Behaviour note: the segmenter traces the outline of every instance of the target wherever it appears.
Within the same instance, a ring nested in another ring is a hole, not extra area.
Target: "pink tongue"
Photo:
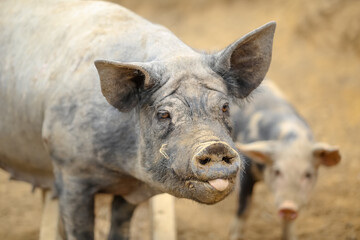
[[[209,181],[210,185],[212,186],[219,191],[223,191],[227,188],[229,184],[229,180],[225,179],[217,179]]]

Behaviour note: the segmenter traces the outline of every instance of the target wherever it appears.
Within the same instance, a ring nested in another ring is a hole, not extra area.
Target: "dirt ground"
[[[313,129],[317,140],[340,146],[342,154],[342,163],[331,169],[321,169],[316,191],[307,207],[301,213],[297,222],[299,239],[360,240],[360,149],[359,145],[360,125],[360,1],[352,0],[316,0],[310,1],[294,0],[290,1],[282,0],[244,0],[240,1],[230,0],[185,0],[181,1],[167,0],[141,1],[137,0],[119,0],[118,2],[146,18],[169,28],[186,43],[195,48],[213,51],[220,49],[251,30],[273,19],[278,24],[274,42],[273,59],[268,75],[282,89]],[[0,240],[33,240],[38,238],[41,215],[41,201],[40,192],[31,193],[31,186],[24,183],[8,181],[8,175],[0,170]],[[176,199],[176,217],[179,240],[227,239],[228,230],[236,208],[236,193],[214,206],[204,206],[188,200]],[[245,233],[246,240],[280,239],[280,222],[276,215],[272,198],[263,184],[258,184],[256,188],[253,209]],[[108,226],[109,197],[101,197],[97,203],[97,240],[104,239]],[[132,226],[133,239],[149,239],[146,204],[137,210]]]

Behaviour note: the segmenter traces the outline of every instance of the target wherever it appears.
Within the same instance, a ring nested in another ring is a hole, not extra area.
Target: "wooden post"
[[[59,211],[58,202],[56,199],[52,199],[51,195],[52,195],[51,191],[45,191],[47,192],[43,192],[43,211],[41,224],[39,240],[60,240],[62,239],[59,234]]]
[[[176,240],[176,230],[174,201],[174,197],[168,194],[161,194],[157,195],[150,199],[151,218],[152,240]]]

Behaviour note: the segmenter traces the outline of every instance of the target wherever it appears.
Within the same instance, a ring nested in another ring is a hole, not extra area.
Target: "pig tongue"
[[[229,180],[225,179],[213,179],[215,180],[210,180],[209,182],[211,186],[212,186],[219,191],[223,191],[227,188],[229,184]]]

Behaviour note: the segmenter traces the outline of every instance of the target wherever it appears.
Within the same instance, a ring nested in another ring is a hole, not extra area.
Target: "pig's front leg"
[[[130,239],[130,221],[136,206],[131,204],[127,202],[120,196],[114,196],[114,198],[112,202],[111,217],[111,227],[108,239],[111,240],[126,240]]]
[[[56,183],[59,193],[60,216],[65,230],[66,240],[94,240],[94,196],[95,192],[91,184],[85,179],[81,179],[71,176],[56,176]]]
[[[296,234],[296,228],[295,221],[286,221],[286,220],[282,222],[282,240],[295,240],[297,239]]]

